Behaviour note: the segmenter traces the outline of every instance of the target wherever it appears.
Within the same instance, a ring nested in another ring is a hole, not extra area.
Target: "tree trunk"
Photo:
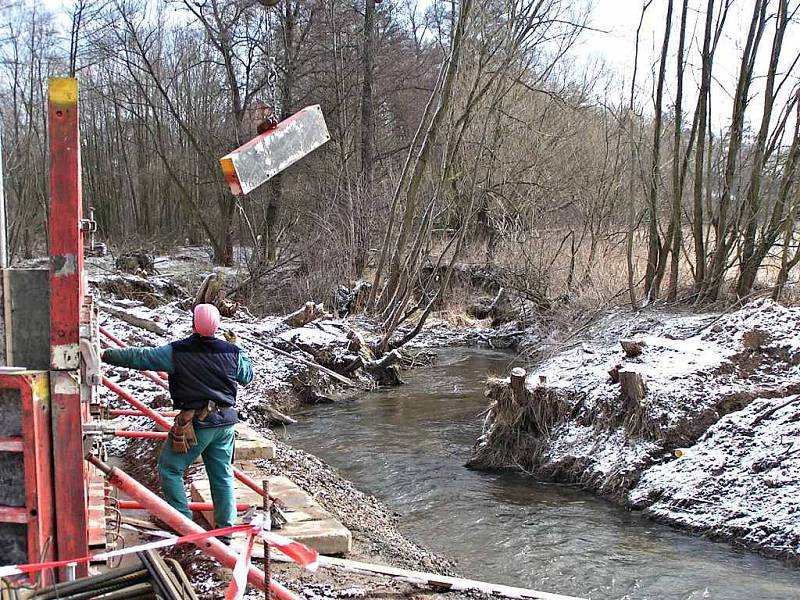
[[[364,36],[363,55],[362,59],[363,67],[361,101],[361,174],[363,190],[367,197],[371,194],[374,174],[374,146],[373,142],[375,125],[374,120],[373,95],[375,16],[375,0],[365,0]]]
[[[709,301],[716,301],[722,286],[727,268],[730,247],[728,239],[729,229],[728,217],[735,178],[737,173],[738,157],[742,142],[745,114],[749,99],[748,96],[753,74],[754,63],[764,28],[766,7],[764,0],[756,0],[744,52],[741,61],[734,101],[722,192],[719,204],[719,212],[716,228],[716,246],[711,263],[709,272],[700,300]]]
[[[698,136],[694,167],[693,198],[693,232],[695,263],[694,292],[698,293],[705,279],[706,265],[707,260],[706,255],[704,231],[703,192],[704,172],[703,163],[704,159],[707,121],[708,117],[708,101],[710,90],[712,59],[711,50],[711,31],[715,0],[707,0],[706,18],[702,58],[701,86],[699,92],[697,109],[695,117],[698,121]]]
[[[679,45],[677,59],[677,87],[675,103],[675,113],[673,155],[673,195],[671,227],[673,232],[671,243],[671,266],[667,300],[673,303],[676,299],[679,276],[679,263],[682,240],[682,226],[681,217],[684,177],[682,171],[681,152],[683,132],[683,119],[682,110],[684,70],[685,66],[684,55],[688,0],[683,0],[679,38]]]
[[[788,22],[788,0],[780,0],[778,13],[764,92],[764,103],[761,123],[752,154],[753,158],[750,182],[744,205],[745,232],[742,247],[740,274],[737,284],[737,295],[741,298],[747,295],[752,289],[761,260],[756,249],[756,236],[758,224],[758,215],[761,206],[760,195],[766,143],[769,132],[773,106],[775,99],[775,82],[784,36]]]
[[[660,171],[660,143],[662,124],[663,91],[666,72],[666,64],[671,32],[673,4],[673,0],[668,0],[667,11],[660,61],[655,101],[655,114],[653,140],[652,158],[648,199],[649,216],[648,235],[648,250],[647,265],[645,277],[645,302],[650,303],[658,297],[658,289],[654,288],[661,250],[661,243],[658,228],[658,194]]]

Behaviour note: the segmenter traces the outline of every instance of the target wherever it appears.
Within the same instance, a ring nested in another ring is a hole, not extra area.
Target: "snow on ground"
[[[768,554],[784,557],[800,557],[800,404],[800,396],[794,395],[787,398],[757,399],[742,410],[727,415],[714,425],[680,458],[652,468],[643,473],[638,485],[630,492],[628,500],[631,506],[645,509],[645,513],[657,519],[695,531],[730,540],[747,547],[759,549]]]
[[[599,493],[648,512],[652,516],[692,530],[738,542],[770,554],[800,558],[800,510],[794,507],[800,495],[800,407],[796,401],[772,412],[800,392],[800,308],[787,308],[767,300],[759,300],[725,315],[609,314],[571,346],[548,358],[527,376],[528,405],[509,409],[518,414],[495,415],[476,452],[477,465],[500,456],[501,466],[520,466],[543,478],[580,483]],[[648,390],[640,404],[624,398],[619,384],[609,374],[614,368],[638,371]],[[642,355],[628,358],[618,341],[628,338],[643,343]],[[673,451],[687,447],[687,457],[676,459]],[[514,439],[523,439],[514,455]]]

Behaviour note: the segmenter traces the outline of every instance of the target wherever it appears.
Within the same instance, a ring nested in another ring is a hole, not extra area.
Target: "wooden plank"
[[[383,575],[397,579],[413,582],[420,585],[425,585],[440,591],[477,591],[494,596],[535,600],[586,600],[581,598],[504,585],[495,584],[474,580],[440,575],[436,574],[350,560],[326,556],[319,556],[319,566],[326,568],[334,568],[349,571]]]

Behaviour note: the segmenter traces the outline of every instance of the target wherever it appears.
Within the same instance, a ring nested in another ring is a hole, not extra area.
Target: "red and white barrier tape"
[[[247,579],[250,566],[255,538],[259,530],[255,528],[248,533],[246,542],[241,554],[234,566],[232,574],[232,578],[225,596],[225,600],[241,600],[244,596],[247,585]]]
[[[252,537],[264,537],[269,544],[273,545],[299,565],[310,570],[316,570],[318,563],[318,555],[316,551],[296,541],[261,530],[261,522],[254,521],[253,523],[212,530],[183,536],[174,536],[153,542],[126,548],[82,557],[63,560],[18,565],[0,566],[0,578],[58,568],[77,563],[84,563],[92,561],[101,561],[138,552],[196,542],[212,537],[229,536],[234,533],[243,532],[248,532],[248,545]],[[245,582],[247,571],[245,568]]]

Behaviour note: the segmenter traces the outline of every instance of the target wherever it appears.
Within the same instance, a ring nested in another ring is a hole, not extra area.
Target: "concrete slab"
[[[235,460],[239,461],[243,461],[263,459],[274,459],[275,455],[275,445],[273,441],[267,439],[254,430],[248,424],[239,422],[235,427],[236,435],[235,456]]]
[[[350,531],[334,520],[326,521],[313,521],[305,523],[303,527],[287,526],[275,532],[281,535],[302,543],[316,550],[322,555],[345,555],[352,550],[352,537]],[[244,543],[244,536],[234,536],[231,546],[239,553]],[[264,558],[263,544],[258,543],[254,545],[253,558]]]
[[[275,497],[284,511],[287,522],[282,529],[278,530],[280,534],[305,544],[324,554],[344,555],[351,551],[352,545],[352,537],[351,532],[325,510],[309,495],[287,478],[282,476],[266,477],[269,484],[271,495]],[[262,499],[259,494],[237,481],[236,486],[237,502],[251,504],[258,507],[262,506]],[[191,483],[191,496],[194,501],[205,502],[211,501],[210,486],[207,479],[203,478]],[[257,481],[264,478],[254,465],[245,463],[244,470]],[[203,516],[213,525],[213,511],[204,511]]]

